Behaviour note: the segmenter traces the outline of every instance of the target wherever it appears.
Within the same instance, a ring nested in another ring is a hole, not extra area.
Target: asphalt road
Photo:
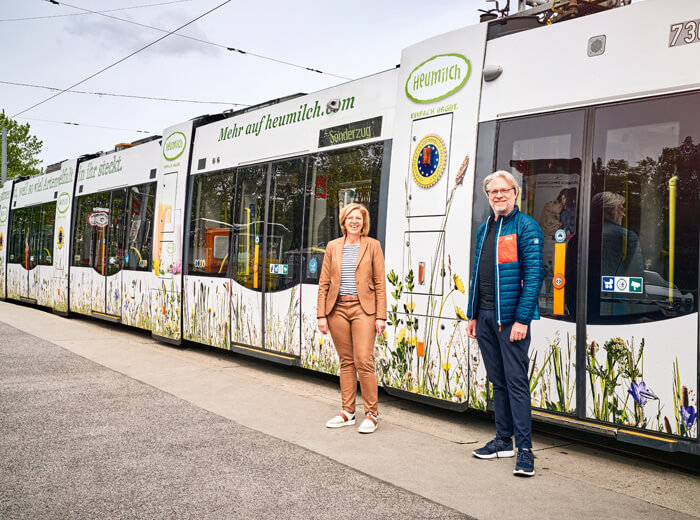
[[[41,339],[0,322],[0,519],[223,519],[242,518],[265,519],[309,519],[408,518],[461,519],[470,517],[399,487],[373,477],[304,448],[251,429],[160,390],[113,371]]]

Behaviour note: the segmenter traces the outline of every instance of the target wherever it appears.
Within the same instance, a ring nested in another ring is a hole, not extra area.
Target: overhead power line
[[[213,42],[198,38],[180,34],[175,35],[179,37],[214,46],[225,50],[259,58],[317,73],[335,77],[340,79],[351,80],[350,78],[322,71],[315,68],[309,67],[263,55],[250,52],[229,46]],[[167,30],[157,27],[129,20],[106,14],[103,12],[94,11],[62,2],[59,4],[65,6],[84,11],[127,23],[162,32],[168,32]]]
[[[216,101],[211,101],[191,100],[144,96],[123,94],[73,90],[71,90],[67,93],[115,97],[141,99],[148,100],[189,103],[206,104],[226,105],[247,107],[252,105],[246,104]],[[62,90],[61,88],[23,83],[16,82],[2,81],[0,79],[0,84],[46,89],[53,91],[58,91]]]
[[[224,2],[177,28],[165,35],[137,50],[97,72],[44,100],[12,116],[14,118],[33,109],[40,105],[49,101],[54,98],[91,79],[111,68],[125,61],[131,57],[161,41],[177,31],[182,29],[218,9],[231,2],[231,0],[225,0]]]
[[[92,13],[70,13],[72,14],[50,15],[46,16],[30,17],[6,19],[0,19],[0,22],[6,22],[25,21],[43,19],[57,18],[62,17],[83,16]],[[106,13],[127,10],[137,9],[158,6],[193,1],[191,0],[173,0],[173,1],[158,3],[112,9],[98,12],[101,13]]]
[[[158,133],[146,130],[130,129],[104,126],[94,125],[82,123],[62,121],[48,120],[44,119],[28,118],[18,118],[23,120],[32,121],[37,121],[44,122],[61,124],[73,126],[82,126],[94,128],[113,130],[126,131],[130,131],[139,133],[152,134],[156,134]]]

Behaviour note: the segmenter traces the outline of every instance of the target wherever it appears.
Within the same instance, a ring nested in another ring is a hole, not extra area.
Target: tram
[[[53,308],[54,312],[83,314],[149,330],[154,337],[173,344],[189,341],[335,375],[340,365],[331,340],[316,328],[317,284],[327,242],[340,235],[338,212],[345,203],[362,202],[370,210],[372,235],[382,243],[386,256],[389,315],[387,331],[376,339],[376,368],[380,383],[390,394],[460,411],[490,409],[490,390],[477,344],[466,335],[465,313],[475,231],[490,211],[481,183],[494,169],[511,171],[522,187],[517,205],[540,223],[544,233],[544,280],[539,299],[540,320],[531,323],[530,382],[534,420],[587,431],[663,452],[698,455],[699,320],[698,313],[700,130],[700,82],[694,64],[700,62],[700,4],[692,0],[649,0],[607,10],[607,2],[579,0],[578,5],[598,13],[557,21],[561,1],[444,34],[405,48],[397,68],[311,94],[290,96],[236,112],[204,116],[163,129],[163,135],[52,165],[40,176],[9,181],[0,190],[0,297]]]

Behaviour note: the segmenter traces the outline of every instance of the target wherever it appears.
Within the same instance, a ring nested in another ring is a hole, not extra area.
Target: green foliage
[[[8,178],[32,175],[41,173],[40,161],[37,156],[41,151],[43,143],[34,136],[30,134],[30,124],[26,124],[22,125],[8,117],[3,110],[0,113],[0,128],[7,127],[7,151],[8,155],[7,166],[7,174]]]

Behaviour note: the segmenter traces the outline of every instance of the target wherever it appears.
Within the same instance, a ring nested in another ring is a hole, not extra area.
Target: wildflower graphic
[[[469,156],[465,156],[460,166],[453,185],[448,195],[435,249],[431,251],[430,272],[420,273],[421,282],[428,294],[426,307],[419,309],[413,295],[416,290],[416,274],[411,267],[405,270],[403,280],[392,268],[387,275],[390,302],[387,322],[390,340],[385,342],[379,341],[378,374],[384,385],[460,403],[469,398],[471,406],[485,409],[485,390],[468,388],[472,367],[464,324],[467,315],[454,301],[455,295],[465,295],[464,283],[457,273],[452,273],[451,258],[448,253],[445,266],[445,232],[457,190],[462,186],[469,163]],[[450,281],[449,290],[442,296],[437,296],[436,287],[442,287],[443,281]],[[406,206],[409,206],[409,176],[406,180]],[[480,359],[477,355],[472,376],[475,376]],[[406,252],[410,262],[411,252],[409,243]],[[453,313],[446,313],[452,307]]]
[[[539,352],[535,350],[530,362],[529,377],[530,392],[533,406],[553,411],[574,414],[575,408],[572,404],[575,390],[575,375],[572,363],[575,338],[567,332],[566,339],[566,353],[562,352],[560,334],[557,330],[553,340],[547,340],[549,346],[543,362],[540,366],[537,361]],[[556,392],[556,400],[551,393],[548,382],[553,382],[553,388]]]
[[[638,383],[633,381],[630,386],[628,392],[633,398],[636,404],[643,406],[651,399],[658,399],[654,393],[647,386],[645,382]]]

